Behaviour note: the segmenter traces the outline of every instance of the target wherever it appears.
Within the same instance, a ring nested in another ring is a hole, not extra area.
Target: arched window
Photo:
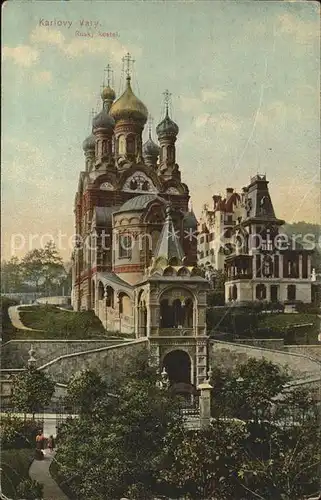
[[[118,139],[118,152],[120,155],[124,155],[126,152],[126,141],[124,136],[122,134]]]
[[[237,290],[237,286],[234,284],[232,288],[232,298],[233,300],[237,300],[238,293]]]
[[[173,302],[172,306],[173,310],[173,317],[174,327],[182,326],[183,314],[181,300],[179,299],[175,299]]]
[[[127,148],[126,149],[128,154],[134,154],[135,152],[135,137],[132,135],[128,135],[126,139],[126,144]]]
[[[168,299],[163,299],[160,303],[160,327],[163,328],[171,328],[172,326],[172,310],[170,306],[169,307],[169,303]]]
[[[103,300],[104,296],[104,287],[102,283],[103,282],[99,282],[98,287],[98,300]]]
[[[108,286],[106,288],[106,306],[109,307],[114,307],[114,291],[112,287]]]
[[[124,234],[119,236],[119,258],[131,258],[132,254],[132,236],[129,234]]]
[[[193,326],[193,303],[192,299],[188,298],[187,298],[184,303],[184,306],[183,311],[184,317],[183,326],[187,328],[192,328]]]

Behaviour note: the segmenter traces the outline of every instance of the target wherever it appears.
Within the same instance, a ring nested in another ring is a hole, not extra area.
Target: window
[[[123,235],[120,235],[119,240],[119,258],[131,258],[132,252],[132,239],[131,235],[127,234]]]
[[[132,154],[136,153],[135,152],[135,137],[131,135],[129,135],[126,140],[127,146],[127,153]]]
[[[201,236],[200,240],[200,244],[204,243],[204,236]]]
[[[118,152],[120,155],[124,155],[126,152],[126,141],[124,136],[122,134],[118,139]]]
[[[288,285],[287,290],[287,300],[292,301],[296,300],[296,286],[294,285]]]
[[[265,300],[266,298],[266,286],[262,284],[258,284],[256,287],[256,299],[259,300]]]

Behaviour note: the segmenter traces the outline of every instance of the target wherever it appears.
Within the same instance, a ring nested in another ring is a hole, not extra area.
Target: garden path
[[[68,497],[66,496],[52,477],[49,471],[49,468],[55,454],[55,452],[50,453],[47,449],[46,454],[44,460],[34,460],[29,470],[29,475],[31,479],[35,480],[44,485],[43,496],[43,500],[68,500]]]
[[[11,322],[14,327],[20,330],[39,331],[25,326],[22,322],[20,318],[19,307],[21,306],[12,306],[8,308],[8,314]],[[29,305],[24,305],[25,308]]]

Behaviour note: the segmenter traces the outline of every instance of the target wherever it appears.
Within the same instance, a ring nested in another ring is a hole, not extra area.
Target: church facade
[[[109,84],[102,91],[102,109],[92,120],[92,133],[83,143],[86,168],[80,173],[75,202],[75,226],[77,237],[72,264],[72,303],[75,310],[93,310],[108,331],[134,334],[138,338],[148,338],[152,359],[160,369],[165,368],[170,378],[182,392],[198,385],[207,378],[206,292],[209,286],[197,264],[197,221],[193,212],[189,207],[189,189],[182,181],[180,169],[176,161],[176,144],[179,128],[169,115],[169,93],[165,92],[165,110],[163,120],[155,127],[159,145],[154,142],[150,125],[148,139],[143,145],[142,134],[148,119],[148,109],[133,93],[128,65],[125,91],[118,99]]]

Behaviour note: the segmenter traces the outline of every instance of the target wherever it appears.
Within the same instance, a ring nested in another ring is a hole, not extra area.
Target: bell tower
[[[142,159],[142,132],[148,116],[148,111],[146,107],[135,95],[131,87],[131,72],[134,61],[129,53],[122,58],[124,71],[126,75],[126,88],[124,92],[116,102],[112,106],[110,112],[115,121],[115,151],[116,161],[123,159],[133,162],[139,163]]]
[[[165,115],[164,119],[157,125],[156,131],[160,145],[160,157],[159,172],[166,181],[172,178],[180,180],[180,175],[176,161],[176,151],[175,144],[179,130],[177,125],[169,116],[169,108],[171,97],[171,95],[167,89],[164,93]]]

